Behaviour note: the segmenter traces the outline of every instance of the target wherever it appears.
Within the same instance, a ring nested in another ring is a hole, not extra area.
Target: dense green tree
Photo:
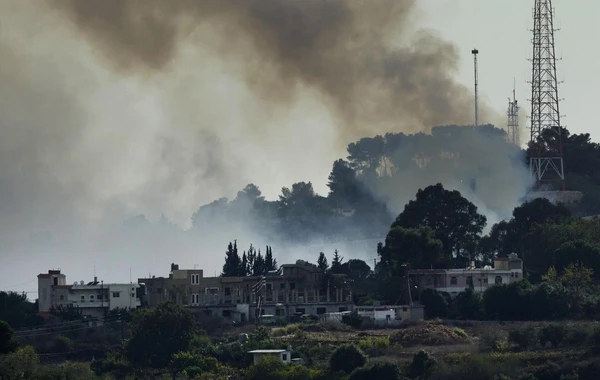
[[[431,228],[427,227],[407,228],[395,226],[390,229],[387,236],[380,256],[381,260],[389,269],[391,275],[397,275],[399,266],[405,264],[409,264],[411,268],[428,268],[433,265],[438,265],[442,259],[443,245],[435,233]]]
[[[125,351],[127,359],[132,363],[136,365],[158,368],[166,367],[175,353],[188,350],[197,329],[194,317],[190,311],[171,303],[166,303],[152,309],[139,309],[135,311],[130,328],[130,337],[125,344]]]
[[[327,271],[329,268],[329,267],[325,254],[322,252],[320,252],[319,255],[317,262],[317,267],[323,271]]]
[[[18,343],[15,337],[14,332],[7,322],[0,320],[0,355],[10,353],[15,351],[18,347]]]
[[[420,296],[421,303],[424,307],[427,318],[445,318],[448,316],[448,312],[450,304],[450,300],[441,293],[433,289],[424,289]]]
[[[335,249],[331,264],[330,271],[335,274],[339,274],[343,273],[342,263],[344,258],[340,256],[338,251],[339,250]]]
[[[333,202],[333,206],[336,208],[341,208],[350,207],[361,201],[362,192],[362,186],[358,180],[355,171],[351,168],[349,163],[341,159],[334,162],[332,170],[328,178],[329,197]]]
[[[230,241],[227,249],[225,258],[225,262],[223,266],[222,274],[221,275],[225,277],[231,277],[242,276],[246,275],[246,268],[244,268],[242,264],[242,260],[239,255],[237,247],[237,241],[234,241],[233,245]]]
[[[9,292],[0,291],[0,320],[3,320],[9,324],[12,328],[16,329],[28,327],[38,326],[43,323],[43,319],[38,314],[38,306],[37,302],[30,302],[25,293]]]
[[[271,245],[266,247],[265,260],[265,269],[264,267],[265,274],[270,271],[276,271],[278,268],[277,261],[273,256],[272,249]]]
[[[471,288],[467,288],[466,290],[460,293],[453,299],[452,306],[452,310],[455,316],[460,319],[475,320],[481,319],[484,316],[483,311],[483,306],[481,294],[477,293]]]
[[[371,273],[371,268],[367,265],[365,261],[358,259],[351,259],[341,264],[340,270],[342,274],[345,274],[348,279],[353,282],[361,282],[366,280]]]
[[[468,242],[476,240],[486,223],[486,217],[478,213],[475,205],[466,199],[456,190],[452,191],[446,190],[440,183],[418,191],[415,200],[411,200],[405,207],[403,212],[398,216],[392,225],[392,229],[398,227],[413,229],[421,227],[429,227],[434,231],[437,238],[442,242],[444,255],[446,260],[461,256],[465,247]]]
[[[329,362],[330,368],[333,372],[339,372],[350,373],[356,369],[364,366],[367,360],[366,356],[359,348],[352,344],[345,344],[338,346],[332,354]]]

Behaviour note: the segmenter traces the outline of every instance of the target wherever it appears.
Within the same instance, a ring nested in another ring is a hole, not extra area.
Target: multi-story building
[[[163,302],[170,301],[189,307],[196,313],[211,316],[218,316],[240,322],[253,320],[260,315],[273,315],[277,319],[286,319],[295,314],[311,314],[315,315],[350,310],[352,309],[352,299],[349,286],[345,282],[343,276],[326,277],[323,271],[312,264],[299,260],[294,264],[282,265],[280,271],[264,276],[222,277],[204,277],[201,269],[181,269],[173,263],[169,277],[157,277],[138,279],[139,283],[147,288],[143,303],[152,308]]]
[[[417,269],[408,271],[412,283],[421,291],[428,288],[432,288],[442,292],[447,292],[453,296],[465,290],[466,288],[471,287],[477,292],[483,292],[490,286],[498,284],[506,284],[523,279],[523,262],[516,254],[512,254],[507,257],[494,259],[494,266],[486,266],[479,268],[473,264],[465,269]]]
[[[86,283],[82,282],[67,285],[66,276],[58,270],[51,270],[38,276],[39,310],[40,315],[48,315],[52,308],[71,306],[79,308],[84,316],[99,317],[105,317],[111,310],[120,309],[132,309],[140,306],[139,284],[105,284],[94,278],[93,282]]]

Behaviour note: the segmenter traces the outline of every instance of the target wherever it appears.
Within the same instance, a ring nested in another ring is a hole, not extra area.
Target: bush
[[[321,371],[314,369],[310,369],[304,366],[293,364],[285,364],[277,358],[271,357],[263,357],[256,363],[250,366],[245,372],[246,378],[250,380],[311,380],[319,378],[323,375]]]
[[[74,347],[74,342],[70,339],[69,338],[62,335],[60,335],[55,338],[54,343],[53,352],[58,353],[66,353],[72,351]]]
[[[362,325],[363,319],[356,311],[354,311],[349,314],[345,315],[342,316],[342,322],[347,325],[350,326],[355,329],[359,329]]]
[[[376,356],[381,355],[390,347],[390,342],[389,338],[385,337],[367,337],[369,338],[362,339],[358,342],[358,346],[361,350],[365,352],[370,356]]]
[[[453,330],[454,333],[459,336],[466,338],[468,338],[468,334],[462,329],[457,327],[456,326]]]
[[[401,380],[402,378],[401,372],[399,368],[396,364],[390,363],[378,363],[366,368],[359,368],[352,372],[352,373],[348,378],[348,380],[371,380],[375,379],[386,380]]]
[[[539,332],[538,336],[541,345],[544,346],[549,342],[554,348],[558,347],[564,340],[566,335],[566,329],[564,325],[553,324],[542,327]]]
[[[516,344],[520,349],[525,350],[536,345],[538,339],[535,331],[532,327],[524,327],[509,331],[509,336],[508,338],[509,342]]]
[[[409,372],[411,377],[426,378],[430,376],[437,364],[437,361],[432,357],[424,350],[421,350],[413,356],[413,359],[409,367]]]
[[[10,353],[15,351],[18,347],[18,343],[15,338],[13,329],[4,321],[0,320],[0,355]]]
[[[480,337],[479,348],[480,352],[502,352],[508,350],[508,344],[505,339],[501,335],[501,334],[493,330],[492,332],[485,334]]]
[[[330,367],[333,372],[341,372],[350,373],[357,368],[363,367],[366,363],[366,356],[359,348],[351,344],[345,344],[338,347],[333,353],[330,359]]]

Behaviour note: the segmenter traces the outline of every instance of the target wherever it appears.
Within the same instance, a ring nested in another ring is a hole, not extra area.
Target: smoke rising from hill
[[[43,258],[38,265],[63,264],[68,258],[80,257],[83,263],[97,260],[108,267],[111,262],[148,268],[151,257],[185,262],[193,254],[208,267],[220,266],[226,242],[236,237],[225,231],[212,242],[179,243],[167,258],[155,235],[142,242],[109,231],[127,217],[142,213],[156,220],[163,211],[170,220],[188,227],[189,218],[199,205],[225,195],[231,196],[249,182],[257,183],[269,199],[274,199],[282,187],[301,180],[312,180],[321,193],[333,160],[343,155],[346,144],[363,136],[392,131],[428,131],[433,125],[472,123],[472,93],[454,79],[459,55],[457,48],[428,31],[415,32],[415,0],[321,1],[248,0],[244,1],[144,0],[50,0],[42,1],[0,2],[0,231],[1,268],[9,268],[8,255],[29,259],[29,252]],[[57,241],[45,242],[42,249],[31,249],[18,244],[39,231],[51,231]],[[224,247],[217,252],[197,245]],[[482,118],[494,116],[482,106]],[[43,270],[36,266],[28,276]]]

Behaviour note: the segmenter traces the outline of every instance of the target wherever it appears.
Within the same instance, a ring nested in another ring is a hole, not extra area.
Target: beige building
[[[427,288],[432,288],[442,292],[446,292],[453,296],[463,291],[468,287],[472,287],[475,292],[484,292],[488,287],[499,284],[508,284],[523,279],[523,262],[516,254],[512,254],[507,257],[494,259],[494,266],[476,267],[474,264],[466,268],[458,269],[417,269],[409,271],[409,275],[412,282],[421,291]]]
[[[144,304],[150,307],[169,301],[192,308],[198,314],[223,317],[241,323],[254,319],[259,315],[273,315],[277,319],[286,319],[295,314],[306,314],[317,315],[335,311],[352,310],[352,299],[350,289],[342,277],[338,276],[328,279],[322,271],[312,264],[299,260],[294,264],[281,265],[281,271],[264,276],[226,277],[204,277],[201,269],[181,269],[173,263],[169,277],[157,277],[138,279],[139,283],[146,287]]]

